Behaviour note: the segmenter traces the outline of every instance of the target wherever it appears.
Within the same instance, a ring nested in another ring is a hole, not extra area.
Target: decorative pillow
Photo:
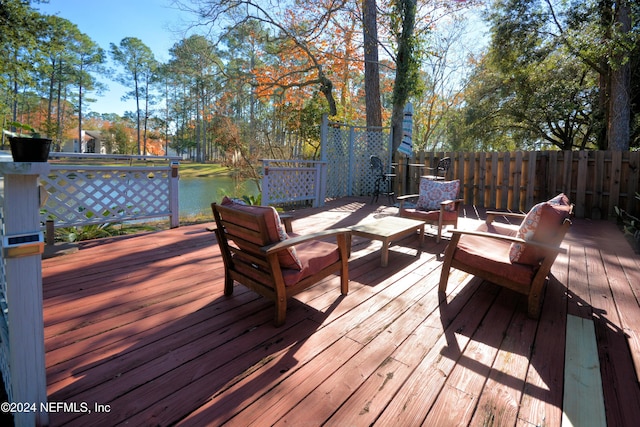
[[[548,203],[552,204],[552,205],[569,206],[570,204],[569,198],[563,193],[561,193],[549,200],[548,199]]]
[[[430,180],[422,177],[420,181],[419,195],[416,207],[423,210],[435,210],[440,209],[440,203],[444,201],[457,199],[460,187],[460,180],[446,181],[442,181]],[[451,211],[455,210],[454,204],[445,206],[446,210]]]
[[[274,243],[279,241],[283,241],[290,238],[283,227],[278,213],[275,208],[268,206],[252,206],[245,203],[239,203],[225,196],[221,202],[221,205],[234,207],[248,212],[257,213],[261,213],[264,215],[270,242]],[[291,247],[284,251],[280,251],[278,255],[281,267],[290,269],[302,270],[303,266],[296,252],[295,248]]]
[[[532,207],[525,217],[516,235],[516,237],[529,241],[535,241],[543,243],[552,243],[555,239],[560,228],[569,211],[565,206],[560,204],[556,205],[549,202],[542,202]],[[526,244],[514,243],[511,246],[509,256],[511,262],[533,265],[537,265],[544,256],[544,252],[538,248],[528,247]]]

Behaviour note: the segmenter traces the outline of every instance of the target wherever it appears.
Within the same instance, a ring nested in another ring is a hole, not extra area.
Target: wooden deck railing
[[[326,162],[318,161],[267,159],[263,159],[262,203],[266,205],[289,205],[297,203],[308,203],[315,207],[323,205],[326,191],[327,170]]]
[[[41,211],[41,219],[43,224],[48,220],[53,220],[54,227],[68,227],[165,217],[169,217],[170,227],[179,227],[178,186],[178,172],[179,164],[176,157],[155,157],[60,153],[52,153],[52,158],[65,159],[65,163],[52,163],[50,173],[40,178],[41,183],[48,194],[46,202]],[[105,162],[117,162],[122,160],[122,164],[102,166]],[[147,163],[139,166],[126,165],[134,161]]]
[[[420,163],[430,167],[435,165],[440,158],[447,156],[452,158],[453,163],[447,178],[461,180],[461,198],[465,199],[465,204],[518,211],[526,211],[537,202],[548,199],[563,191],[576,205],[576,217],[598,219],[615,217],[614,207],[618,206],[629,212],[639,213],[640,207],[634,196],[640,189],[640,152],[600,151],[540,151],[536,152],[462,152],[416,153],[410,164]],[[397,166],[396,191],[400,194],[416,192],[418,180],[421,173],[420,168],[401,162]]]

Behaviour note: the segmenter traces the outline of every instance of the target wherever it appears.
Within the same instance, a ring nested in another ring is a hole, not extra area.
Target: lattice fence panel
[[[94,167],[81,169],[57,168],[53,166],[49,176],[42,177],[41,181],[49,195],[45,206],[41,213],[42,221],[53,219],[56,227],[64,227],[131,220],[170,215],[169,175],[171,169],[139,167],[113,169],[105,167]]]
[[[328,163],[327,182],[327,187],[326,196],[329,198],[335,198],[342,197],[348,194],[349,190],[348,185],[349,184],[348,177],[345,173],[349,168],[349,164],[345,165],[349,158],[349,129],[342,127],[329,127],[327,135],[328,142],[324,148],[326,149],[325,157]]]
[[[370,156],[375,155],[381,158],[385,167],[389,168],[388,151],[388,133],[380,131],[364,131],[357,132],[353,151],[356,159],[356,163],[352,173],[354,173],[353,182],[353,194],[361,196],[365,195],[369,195],[373,193],[375,178],[371,170],[370,163]]]
[[[316,198],[318,193],[319,172],[318,167],[319,162],[293,161],[282,161],[264,160],[265,175],[263,182],[263,188],[268,186],[268,204],[276,204],[309,201],[313,202]]]
[[[331,124],[327,131],[327,142],[324,155],[328,163],[327,197],[363,196],[372,194],[375,179],[371,171],[369,159],[372,154],[381,158],[388,167],[389,147],[389,135],[387,131],[369,130],[337,124]]]

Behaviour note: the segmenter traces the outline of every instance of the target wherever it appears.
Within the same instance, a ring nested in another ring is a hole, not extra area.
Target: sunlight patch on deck
[[[592,320],[578,317],[571,315],[567,315],[567,331],[566,335],[564,389],[562,423],[562,427],[577,426],[606,426],[606,420],[602,384],[594,324]]]

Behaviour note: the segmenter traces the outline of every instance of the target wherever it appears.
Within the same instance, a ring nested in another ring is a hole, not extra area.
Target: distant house
[[[83,131],[83,142],[82,153],[92,153],[107,154],[101,135],[101,131]]]
[[[61,151],[65,152],[84,153],[89,153],[110,154],[112,153],[107,153],[107,149],[101,135],[101,131],[87,130],[81,130],[82,139],[79,143],[77,138],[65,141],[62,146]]]
[[[82,138],[79,143],[77,138],[65,140],[61,147],[61,152],[86,153],[111,154],[117,154],[117,146],[110,149],[106,141],[108,136],[106,132],[94,130],[82,130]],[[146,155],[165,156],[164,140],[148,139],[146,146]]]

